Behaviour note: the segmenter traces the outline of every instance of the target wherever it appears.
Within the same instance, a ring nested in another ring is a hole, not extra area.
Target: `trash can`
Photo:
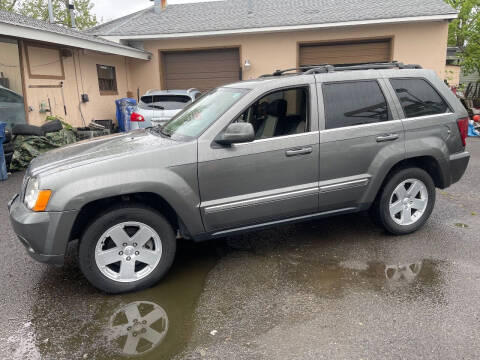
[[[2,181],[7,180],[7,176],[6,161],[4,152],[3,147],[3,143],[5,139],[5,132],[6,126],[7,124],[3,122],[0,122],[0,181]]]
[[[123,132],[127,132],[131,130],[130,116],[134,111],[137,104],[137,100],[130,98],[123,98],[115,101],[117,106],[116,116],[117,118],[119,131]]]

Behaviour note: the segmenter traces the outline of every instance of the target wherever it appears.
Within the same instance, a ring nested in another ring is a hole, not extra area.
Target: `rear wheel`
[[[163,216],[151,209],[140,206],[113,209],[101,216],[88,227],[81,240],[79,250],[79,261],[81,270],[90,282],[99,289],[108,293],[121,293],[141,290],[156,284],[169,270],[173,262],[176,250],[176,238],[172,226]]]
[[[434,182],[429,174],[420,168],[407,168],[399,171],[393,174],[382,189],[373,207],[373,214],[375,218],[375,222],[381,225],[389,232],[395,235],[399,235],[408,234],[416,231],[423,226],[430,216],[434,207],[436,194]]]

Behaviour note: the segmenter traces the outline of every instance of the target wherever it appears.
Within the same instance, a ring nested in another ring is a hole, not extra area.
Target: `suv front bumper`
[[[56,265],[63,265],[65,253],[73,225],[79,211],[53,212],[35,212],[28,210],[21,200],[19,195],[15,195],[8,205],[12,226],[19,239],[26,248],[29,255],[36,260],[40,262]]]

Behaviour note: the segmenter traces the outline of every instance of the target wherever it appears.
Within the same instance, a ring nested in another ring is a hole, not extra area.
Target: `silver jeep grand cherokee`
[[[217,88],[190,105],[164,126],[92,140],[49,152],[33,161],[27,172],[21,193],[13,198],[9,205],[13,228],[31,256],[42,262],[62,265],[68,242],[79,238],[79,263],[82,271],[94,286],[108,293],[120,293],[151,287],[166,274],[174,260],[178,233],[182,238],[201,241],[276,225],[348,213],[370,210],[376,221],[392,234],[408,234],[420,228],[430,216],[435,203],[435,188],[447,188],[463,176],[469,161],[469,153],[465,151],[467,130],[467,111],[434,72],[393,62],[339,68],[325,66],[303,69],[297,73],[278,72],[270,76]]]

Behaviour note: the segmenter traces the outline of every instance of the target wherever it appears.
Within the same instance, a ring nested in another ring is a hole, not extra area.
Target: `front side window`
[[[257,101],[237,118],[235,122],[247,122],[252,124],[254,129],[257,140],[304,133],[308,131],[308,105],[309,97],[307,88],[295,88],[293,89],[287,89],[271,93]]]
[[[103,65],[97,65],[97,72],[99,85],[100,95],[117,95],[118,93],[117,86],[116,71],[115,67],[111,66]]]
[[[423,79],[416,78],[400,79],[389,79],[398,97],[403,109],[406,118],[410,118],[422,116],[441,114],[449,112],[451,111],[448,105],[438,93],[428,82]]]
[[[164,135],[170,137],[175,140],[187,140],[196,138],[202,134],[206,129],[223,115],[226,111],[243,97],[249,91],[245,89],[217,88],[199,99],[186,108],[163,127],[161,130]]]
[[[324,94],[325,110],[326,129],[332,129],[387,121],[391,119],[391,114],[385,97],[377,81],[375,80],[368,80],[366,81],[357,81],[333,83],[324,84],[323,89]]]

